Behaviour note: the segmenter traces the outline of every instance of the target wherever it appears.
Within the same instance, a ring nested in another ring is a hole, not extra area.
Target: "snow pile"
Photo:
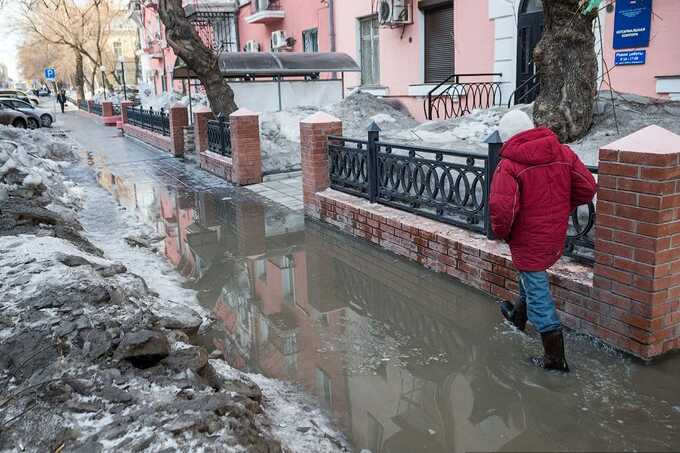
[[[178,103],[188,108],[190,99],[188,95],[183,95],[180,93],[172,92],[174,93],[163,93],[160,95],[156,95],[140,93],[140,102],[145,109],[152,108],[155,110],[168,109],[172,106]],[[204,106],[209,106],[208,101],[206,96],[202,94],[192,93],[191,100],[192,109]]]
[[[357,91],[339,102],[319,109],[343,121],[343,135],[355,138],[365,138],[370,124],[375,121],[386,136],[394,136],[401,130],[413,128],[418,124],[407,112],[397,109],[384,100],[367,93]],[[263,171],[268,172],[286,171],[300,168],[299,131],[299,122],[320,110],[316,108],[303,106],[279,112],[265,112],[261,114],[261,121],[260,128],[262,141]]]
[[[599,148],[634,132],[650,125],[656,125],[680,135],[680,101],[662,100],[630,94],[615,93],[613,105],[610,92],[600,92],[596,105],[596,112],[594,116],[592,128],[584,138],[570,145],[588,165],[597,165]],[[617,121],[619,130],[617,134]]]
[[[43,197],[59,199],[69,198],[70,192],[63,183],[60,174],[76,158],[71,145],[42,131],[32,131],[0,126],[0,199],[12,194],[29,199]]]
[[[297,391],[275,381],[243,374],[218,360],[208,361],[209,350],[189,343],[206,319],[197,308],[194,291],[171,291],[181,283],[161,276],[151,284],[162,286],[158,293],[126,266],[132,255],[143,254],[144,260],[132,259],[135,270],[156,269],[159,257],[148,248],[159,238],[145,238],[143,230],[107,229],[109,239],[97,238],[96,244],[126,264],[109,258],[85,237],[79,220],[106,222],[116,226],[114,219],[133,222],[132,217],[108,215],[106,202],[96,193],[94,178],[65,181],[63,171],[74,154],[70,145],[34,131],[0,130],[0,150],[6,191],[0,202],[0,356],[0,397],[4,408],[0,413],[0,451],[247,451],[347,451],[318,411],[308,410]],[[304,414],[314,419],[292,430],[285,427],[290,416],[303,421]],[[75,197],[84,195],[76,205],[58,201],[70,193]],[[140,233],[124,241],[120,231]],[[75,176],[84,171],[74,166],[67,174]],[[259,380],[266,389],[262,389],[252,380]],[[172,273],[169,265],[159,269]]]

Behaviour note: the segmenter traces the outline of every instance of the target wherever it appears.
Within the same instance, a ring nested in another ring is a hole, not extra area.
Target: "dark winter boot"
[[[544,350],[544,357],[531,357],[530,360],[534,365],[547,370],[556,370],[564,372],[569,372],[569,368],[565,358],[563,334],[561,328],[547,332],[541,333]]]
[[[501,314],[520,331],[524,331],[527,323],[527,306],[525,301],[521,300],[514,305],[508,301],[502,301],[500,304]]]

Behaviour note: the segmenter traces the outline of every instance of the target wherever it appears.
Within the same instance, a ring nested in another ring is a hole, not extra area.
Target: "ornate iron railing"
[[[595,231],[596,211],[596,204],[593,202],[580,206],[571,214],[568,229],[567,240],[565,246],[565,254],[572,257],[577,260],[590,264],[594,262]],[[599,168],[592,166],[588,166],[589,171],[597,176]]]
[[[153,108],[145,109],[141,108],[129,107],[127,109],[127,117],[130,124],[167,136],[169,136],[169,114],[162,108],[158,111],[154,111]]]
[[[88,111],[88,104],[86,100],[82,99],[77,103],[79,109],[84,111]]]
[[[230,124],[221,112],[215,120],[209,120],[207,125],[208,145],[208,149],[211,151],[224,156],[231,157],[231,141]]]
[[[113,104],[113,114],[114,116],[118,116],[121,115],[121,108],[120,104]]]
[[[493,174],[498,164],[502,144],[497,132],[487,139],[488,153],[481,153],[447,150],[380,141],[378,128],[374,123],[369,130],[367,141],[335,136],[328,137],[329,171],[331,188],[382,204],[493,237],[491,228],[488,201]],[[593,262],[595,211],[595,204],[591,203],[580,207],[571,215],[565,253],[581,261]],[[592,173],[597,173],[597,167],[589,167]]]
[[[102,107],[101,103],[94,102],[92,105],[91,109],[93,110],[90,112],[99,116],[102,116]]]
[[[502,77],[502,73],[481,73],[477,74],[453,74],[439,84],[429,92],[424,102],[424,110],[427,119],[448,119],[463,116],[470,113],[476,109],[485,109],[495,106],[502,105],[502,86],[505,82],[492,80],[486,81],[477,81],[461,82],[461,78],[478,77]]]
[[[497,165],[500,146],[490,145],[490,154],[454,151],[383,142],[379,141],[379,130],[374,123],[369,130],[368,141],[357,140],[340,137],[329,137],[328,145],[331,187],[376,202],[491,236],[487,202],[490,178]]]
[[[513,99],[515,105],[533,102],[540,90],[540,86],[538,72],[517,87],[510,96],[508,100],[507,107],[510,108],[513,104]]]

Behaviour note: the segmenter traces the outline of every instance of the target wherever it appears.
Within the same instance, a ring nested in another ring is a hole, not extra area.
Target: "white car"
[[[0,90],[0,97],[11,97],[21,99],[29,102],[37,106],[40,102],[38,97],[32,95],[20,90]]]
[[[15,98],[4,97],[0,97],[0,102],[9,108],[17,110],[25,114],[29,119],[34,119],[35,123],[33,124],[42,127],[51,127],[55,120],[55,118],[53,114],[47,110],[42,108],[36,107],[29,102]]]

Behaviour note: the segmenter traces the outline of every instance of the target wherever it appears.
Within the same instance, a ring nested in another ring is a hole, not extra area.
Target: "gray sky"
[[[0,30],[6,30],[0,41],[0,62],[4,63],[7,67],[10,77],[17,80],[19,76],[17,68],[16,55],[16,50],[19,40],[19,32],[12,30],[13,22],[12,18],[16,10],[16,3],[10,0],[7,5],[0,13]]]

